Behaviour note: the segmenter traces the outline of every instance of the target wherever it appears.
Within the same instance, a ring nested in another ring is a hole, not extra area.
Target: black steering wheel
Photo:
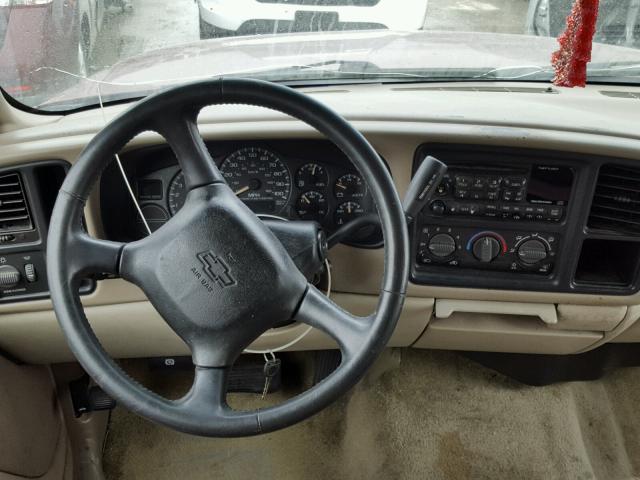
[[[69,172],[57,198],[50,225],[47,258],[48,278],[55,312],[69,344],[78,361],[104,390],[132,411],[179,431],[206,436],[245,436],[274,431],[300,421],[323,409],[357,382],[385,346],[396,325],[403,306],[409,266],[408,231],[401,204],[386,166],[365,138],[336,113],[311,98],[285,86],[250,79],[221,79],[179,86],[144,99],[109,124],[93,138]],[[330,301],[304,278],[279,240],[231,191],[209,154],[196,126],[197,115],[205,105],[248,104],[274,109],[308,123],[337,145],[353,162],[368,185],[378,210],[385,242],[385,270],[376,312],[368,317],[355,317]],[[78,294],[80,279],[95,273],[113,273],[139,286],[164,319],[189,347],[195,367],[194,382],[188,394],[178,400],[169,400],[147,390],[122,371],[103,349],[87,321]],[[184,206],[170,221],[145,239],[126,244],[95,239],[84,232],[82,218],[85,203],[93,186],[114,155],[136,135],[149,130],[162,134],[173,150],[183,171],[188,192]],[[226,404],[226,381],[230,368],[244,348],[283,318],[305,323],[326,332],[338,342],[343,361],[334,373],[311,389],[279,405],[255,411],[234,411]]]

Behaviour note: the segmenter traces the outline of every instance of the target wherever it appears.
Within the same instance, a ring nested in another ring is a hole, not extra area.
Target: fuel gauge
[[[329,182],[329,178],[326,169],[321,165],[317,163],[309,163],[304,165],[297,171],[295,180],[297,187],[303,190],[312,189],[323,189],[327,187]]]

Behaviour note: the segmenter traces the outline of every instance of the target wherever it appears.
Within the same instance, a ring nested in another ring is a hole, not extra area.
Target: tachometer
[[[226,181],[239,198],[245,202],[254,212],[271,214],[279,213],[286,204],[291,194],[291,176],[289,170],[280,158],[274,153],[262,148],[252,147],[247,147],[230,154],[221,166],[221,171]]]

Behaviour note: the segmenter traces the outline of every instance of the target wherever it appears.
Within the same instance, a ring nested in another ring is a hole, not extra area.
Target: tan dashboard
[[[511,85],[484,84],[451,87],[447,85],[404,86],[374,85],[306,90],[350,120],[367,138],[387,162],[401,197],[410,182],[414,157],[419,146],[428,143],[521,148],[640,161],[639,110],[636,99],[603,95],[600,88],[549,90],[533,83],[515,91]],[[614,294],[554,292],[419,285],[412,284],[391,345],[466,350],[568,354],[589,350],[609,340],[640,341],[640,328],[634,325],[640,316],[640,294]],[[155,312],[140,290],[122,280],[99,281],[94,291],[82,297],[87,314],[102,343],[114,357],[141,357],[188,354],[185,346]],[[18,112],[0,100],[0,168],[45,160],[64,160],[72,165],[81,150],[104,123],[102,112],[92,110],[61,117],[43,117]],[[72,360],[48,300],[0,303],[0,349],[26,362],[45,363]],[[201,134],[207,141],[240,140],[315,139],[319,136],[304,124],[270,111],[249,107],[230,106],[205,109],[199,119]],[[358,315],[369,313],[375,308],[381,275],[383,250],[339,246],[331,252],[333,300]],[[305,327],[291,326],[269,332],[257,341],[253,348],[275,348],[297,338]],[[110,207],[98,203],[108,197],[96,191],[89,203],[85,218],[92,234],[103,235],[101,212]],[[296,349],[332,348],[331,340],[314,331],[291,348]],[[132,139],[126,151],[162,143],[161,137],[150,133]],[[106,107],[109,120],[125,110],[125,106]]]

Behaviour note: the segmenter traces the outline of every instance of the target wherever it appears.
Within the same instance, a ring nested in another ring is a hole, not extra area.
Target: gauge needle
[[[350,204],[347,204],[347,210],[350,215],[352,212],[352,208]]]
[[[310,204],[311,203],[307,197],[305,196],[307,195],[302,195],[301,199],[302,197],[302,201],[303,200],[308,204]]]
[[[343,189],[347,189],[348,188],[344,185],[340,183],[338,183],[335,185],[339,188]]]
[[[240,190],[235,191],[235,195],[238,196],[250,190],[250,188],[249,186],[245,186],[239,189]]]
[[[312,168],[312,176],[315,176],[316,169],[317,165],[315,163]]]

